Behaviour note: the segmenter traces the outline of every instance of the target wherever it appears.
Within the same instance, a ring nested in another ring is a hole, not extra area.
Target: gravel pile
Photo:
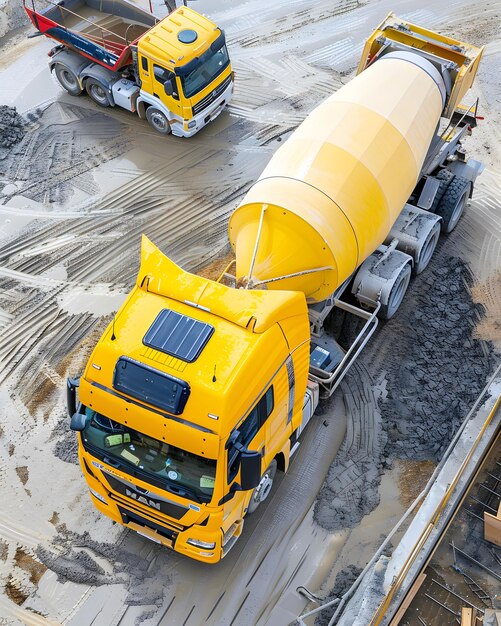
[[[4,105],[0,105],[0,157],[4,151],[3,149],[7,149],[21,141],[24,136],[26,131],[25,126],[25,121],[22,116],[18,114],[16,108]]]
[[[483,306],[473,303],[470,293],[471,275],[465,263],[457,257],[443,257],[435,269],[430,268],[413,282],[402,307],[395,318],[381,326],[375,339],[348,373],[341,386],[344,397],[348,425],[346,438],[326,477],[315,504],[314,517],[319,525],[330,531],[354,527],[378,505],[381,474],[392,467],[393,459],[439,460],[483,388],[494,366],[493,345],[475,337],[475,327],[484,314]],[[387,394],[383,401],[372,378],[385,374]],[[383,357],[379,353],[382,345],[387,347]]]
[[[394,340],[394,357],[387,362],[387,397],[381,406],[383,421],[387,428],[388,438],[386,453],[389,457],[419,460],[429,459],[438,461],[484,386],[494,364],[492,344],[474,337],[475,327],[484,314],[483,306],[473,303],[469,289],[472,279],[466,264],[458,257],[449,257],[441,267],[429,269],[414,297],[414,303],[407,317],[405,326]]]

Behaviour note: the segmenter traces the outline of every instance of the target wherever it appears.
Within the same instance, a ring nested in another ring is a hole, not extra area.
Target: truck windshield
[[[215,482],[216,460],[204,458],[148,436],[112,420],[86,407],[87,424],[82,432],[83,445],[91,454],[129,474],[179,495],[202,502],[209,502],[212,497]]]
[[[191,97],[200,91],[213,81],[229,64],[229,56],[225,43],[219,49],[215,50],[211,47],[208,51],[201,56],[193,70],[186,74],[179,72],[182,84],[183,92],[187,98]]]

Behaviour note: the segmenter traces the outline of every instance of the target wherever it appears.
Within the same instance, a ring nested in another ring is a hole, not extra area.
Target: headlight
[[[215,542],[207,542],[203,541],[193,538],[188,538],[187,543],[196,547],[207,549],[211,549],[215,548],[216,544]]]
[[[197,122],[196,120],[193,120],[188,123],[188,128],[192,128],[196,126]]]
[[[89,489],[93,496],[103,503],[106,504],[107,504],[107,502],[105,498],[100,494],[91,488],[89,488]]]

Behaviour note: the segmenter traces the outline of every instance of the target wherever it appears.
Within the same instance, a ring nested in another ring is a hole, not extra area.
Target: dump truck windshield
[[[227,49],[223,38],[220,37],[202,56],[189,63],[185,66],[177,69],[176,72],[180,76],[184,95],[188,98],[193,96],[204,88],[214,80],[229,64],[229,58]],[[216,48],[220,39],[222,39],[222,45]]]
[[[86,407],[87,423],[82,433],[83,446],[92,454],[112,465],[117,465],[121,471],[138,477],[145,481],[187,498],[208,503],[212,497],[215,482],[216,460],[204,458],[155,439],[114,421]]]

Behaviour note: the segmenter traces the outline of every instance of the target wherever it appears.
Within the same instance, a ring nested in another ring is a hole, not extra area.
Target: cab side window
[[[170,83],[172,87],[172,97],[177,100],[179,100],[179,96],[177,91],[176,78],[174,73],[156,64],[153,64],[153,71],[155,80],[165,86],[166,83]]]
[[[237,443],[247,448],[272,412],[274,405],[274,401],[273,386],[271,386],[261,398],[235,432],[239,432],[235,440]],[[228,484],[232,481],[238,472],[240,457],[240,453],[234,447],[228,451]]]
[[[141,65],[144,72],[148,73],[149,71],[148,60],[146,57],[142,56],[141,57]]]
[[[239,427],[240,435],[238,440],[243,446],[247,447],[257,433],[259,429],[259,416],[258,405],[256,405],[249,415]]]

